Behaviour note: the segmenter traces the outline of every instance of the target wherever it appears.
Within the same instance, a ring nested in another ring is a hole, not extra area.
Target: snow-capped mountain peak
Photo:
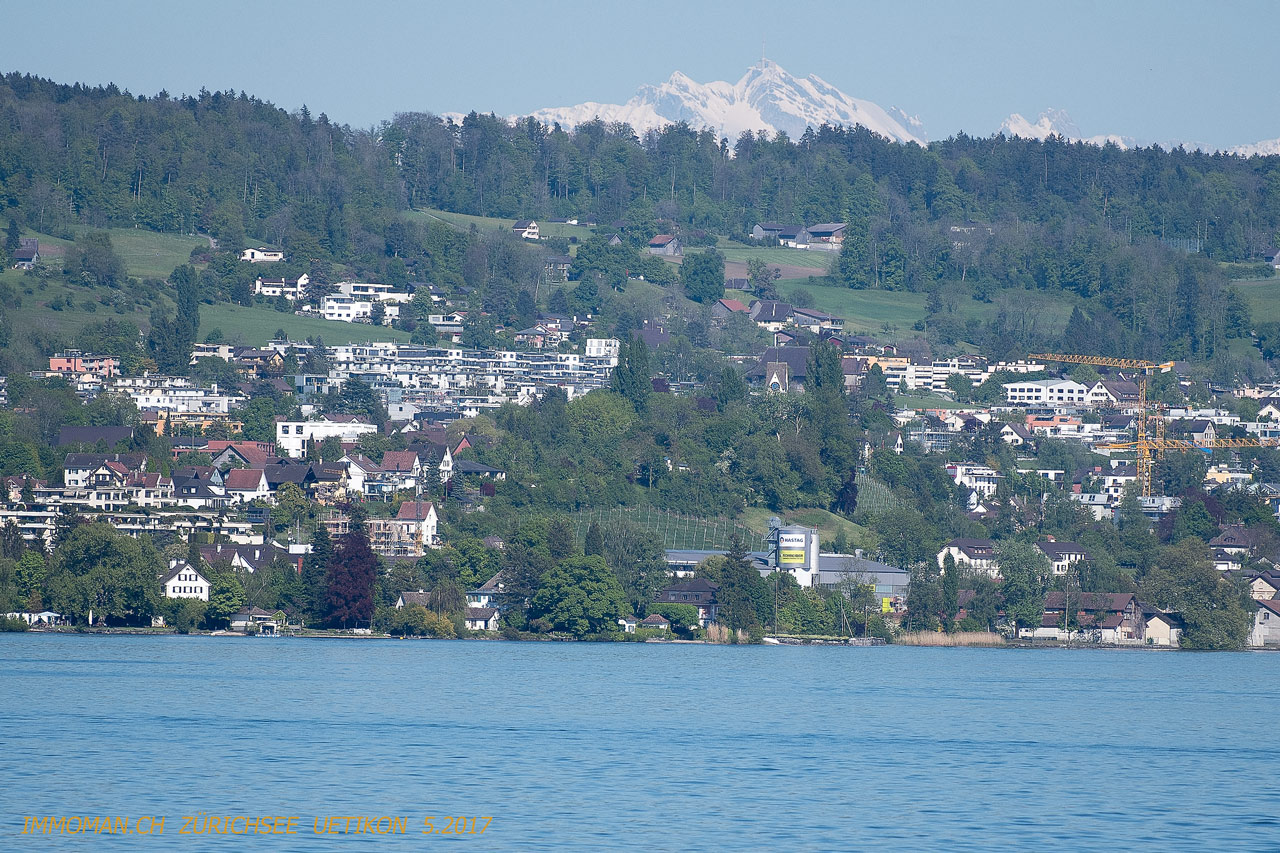
[[[899,110],[889,111],[872,102],[851,97],[815,75],[798,79],[776,63],[765,58],[749,69],[737,83],[715,81],[703,84],[676,70],[665,83],[642,86],[626,104],[585,103],[569,107],[541,109],[532,114],[540,121],[572,127],[597,118],[607,122],[627,122],[638,132],[681,121],[697,129],[709,128],[732,141],[743,131],[785,132],[794,139],[802,135],[806,127],[816,127],[824,123],[848,126],[860,125],[896,141],[924,143],[922,123]]]
[[[1257,156],[1267,156],[1280,154],[1280,138],[1277,138],[1244,145],[1239,145],[1226,149],[1227,153],[1244,157]]]
[[[1000,126],[999,132],[1007,136],[1041,140],[1054,136],[1059,136],[1071,142],[1083,142],[1100,146],[1112,143],[1123,149],[1134,147],[1137,143],[1133,138],[1111,134],[1104,134],[1085,137],[1065,110],[1051,108],[1042,112],[1034,124],[1018,113],[1011,114]]]
[[[1071,140],[1080,139],[1080,130],[1065,110],[1050,108],[1041,113],[1034,124],[1018,113],[1012,113],[1001,125],[998,131],[1008,136],[1042,140],[1055,135]]]

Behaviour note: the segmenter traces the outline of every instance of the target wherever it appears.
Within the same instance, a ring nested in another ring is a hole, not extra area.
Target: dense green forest
[[[819,127],[796,140],[745,133],[735,142],[678,123],[640,138],[626,125],[585,124],[571,133],[527,120],[513,126],[498,117],[470,114],[459,124],[427,114],[403,114],[373,130],[351,129],[301,110],[291,114],[243,93],[202,91],[198,96],[133,96],[114,87],[67,86],[15,73],[0,79],[0,186],[6,207],[20,209],[28,225],[39,230],[73,221],[99,225],[140,225],[162,231],[202,229],[231,240],[240,233],[280,243],[309,237],[331,252],[378,252],[389,212],[414,205],[505,217],[580,215],[603,223],[635,216],[647,205],[662,219],[717,233],[743,233],[757,220],[867,222],[874,236],[886,227],[927,278],[949,265],[963,278],[982,272],[1000,277],[1019,241],[1050,234],[1075,247],[1087,245],[1098,227],[1114,241],[1199,241],[1208,257],[1236,262],[1256,258],[1271,245],[1280,220],[1280,159],[1158,149],[1123,150],[1062,141],[958,136],[923,147],[892,143],[861,128]],[[975,222],[991,226],[961,240],[936,224],[965,228]],[[1070,275],[1064,286],[1087,287]]]

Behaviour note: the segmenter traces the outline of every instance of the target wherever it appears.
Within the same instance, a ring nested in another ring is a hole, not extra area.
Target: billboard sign
[[[802,566],[806,564],[807,538],[804,533],[778,532],[778,565],[783,566]]]

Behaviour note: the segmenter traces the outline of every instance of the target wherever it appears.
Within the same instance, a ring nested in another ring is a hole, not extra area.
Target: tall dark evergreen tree
[[[522,618],[525,610],[538,590],[543,576],[552,566],[551,559],[539,548],[531,548],[522,543],[514,542],[507,546],[503,554],[502,573],[516,616]]]
[[[760,574],[752,567],[741,539],[735,531],[731,539],[730,548],[725,556],[718,597],[721,602],[722,621],[729,627],[736,630],[748,630],[761,624],[758,605],[764,591]]]
[[[183,265],[176,268],[170,277],[170,283],[175,287],[176,309],[174,324],[180,348],[189,357],[197,337],[199,326],[199,292],[198,279],[195,269],[189,265]]]
[[[961,573],[951,553],[947,553],[943,561],[941,583],[942,613],[945,629],[949,631],[953,629],[954,621],[959,610],[959,593],[961,578]]]
[[[7,258],[12,258],[20,246],[20,229],[15,219],[10,217],[5,233],[4,251]]]
[[[614,371],[611,382],[611,390],[627,398],[637,412],[643,412],[647,410],[649,396],[652,391],[651,371],[648,347],[642,338],[636,336],[622,342],[619,349],[618,364]]]
[[[599,524],[593,520],[587,530],[584,540],[584,554],[587,556],[602,556],[604,553],[604,541],[602,531]]]
[[[558,563],[564,559],[576,555],[577,551],[576,538],[572,525],[566,517],[557,514],[549,523],[547,530],[547,545],[549,553],[553,562]]]
[[[322,523],[317,528],[310,541],[311,551],[305,557],[303,562],[302,579],[307,599],[307,610],[313,620],[320,623],[325,617],[328,598],[326,586],[329,568],[334,556],[333,540]]]
[[[850,468],[849,472],[836,496],[833,509],[847,516],[853,516],[857,509],[858,494],[857,475],[857,468]]]

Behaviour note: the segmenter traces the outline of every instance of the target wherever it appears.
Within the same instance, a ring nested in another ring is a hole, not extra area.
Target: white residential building
[[[585,349],[584,353],[587,358],[598,359],[611,359],[615,366],[620,347],[620,340],[612,338],[587,338],[585,344]]]
[[[427,549],[439,547],[440,543],[437,533],[438,515],[432,502],[416,501],[403,501],[395,518],[367,518],[366,523],[371,549],[382,556],[389,558],[415,558],[423,556]]]
[[[266,278],[259,276],[255,283],[255,294],[270,298],[277,298],[282,296],[289,301],[297,301],[305,298],[307,288],[310,280],[308,274],[304,273],[294,281],[284,278]]]
[[[250,248],[243,250],[240,256],[240,260],[252,263],[261,263],[280,262],[284,260],[284,253],[267,249],[263,247],[257,248]]]
[[[209,598],[209,582],[199,571],[184,560],[176,559],[170,561],[168,565],[168,571],[162,582],[165,597],[173,599],[182,598],[192,598],[207,602]]]
[[[336,284],[337,292],[357,300],[389,302],[399,304],[407,303],[412,300],[412,294],[405,292],[396,292],[390,284],[371,282],[355,282],[343,281]]]
[[[194,366],[202,358],[220,358],[228,362],[233,359],[235,346],[231,344],[213,343],[197,343],[193,345],[192,355],[189,363]]]
[[[937,555],[937,562],[940,569],[944,568],[946,557],[950,556],[957,567],[967,567],[975,571],[981,571],[994,578],[1000,575],[993,542],[987,539],[978,539],[958,538],[949,541]]]
[[[470,416],[512,401],[526,406],[539,398],[547,387],[558,386],[572,399],[594,389],[608,387],[617,357],[590,357],[577,353],[546,350],[518,351],[481,351],[387,343],[334,346],[330,354],[330,381],[338,384],[355,377],[388,394],[394,391],[394,402],[414,404],[421,411],[446,411]]]
[[[324,298],[321,308],[322,317],[327,320],[352,323],[357,322],[371,322],[374,302],[382,302],[384,310],[383,325],[389,325],[399,318],[400,304],[378,300],[372,300],[343,295],[331,295]]]
[[[1250,647],[1259,648],[1269,646],[1280,646],[1280,601],[1274,600],[1259,600],[1254,603],[1255,610],[1253,626],[1250,632],[1248,642]]]
[[[957,485],[967,488],[983,497],[988,497],[994,493],[1003,477],[996,471],[988,466],[966,463],[950,463],[945,467],[948,473]]]
[[[379,427],[359,420],[341,418],[309,421],[282,421],[276,423],[276,451],[292,458],[301,458],[305,456],[309,442],[321,442],[330,437],[335,437],[344,442],[356,442],[361,435],[376,434]]]
[[[132,399],[140,411],[163,412],[178,414],[227,414],[244,403],[245,398],[239,395],[220,392],[216,383],[208,387],[199,386],[186,378],[145,373],[141,376],[116,378],[112,383],[111,390],[124,394]]]
[[[1012,405],[1029,406],[1052,406],[1056,405],[1069,406],[1090,406],[1090,387],[1074,381],[1061,380],[1036,380],[1008,383],[1002,385],[1007,402]]]

